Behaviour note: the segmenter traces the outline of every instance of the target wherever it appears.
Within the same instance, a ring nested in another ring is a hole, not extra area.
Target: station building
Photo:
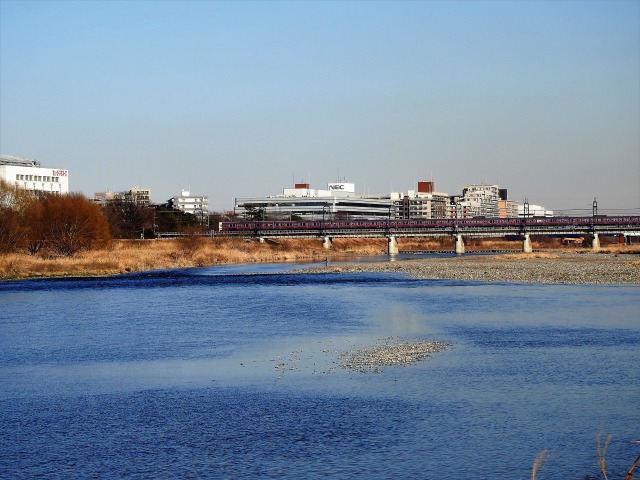
[[[23,188],[29,191],[59,194],[69,194],[69,173],[67,169],[51,167],[43,167],[39,161],[8,155],[0,155],[0,178],[10,183]]]

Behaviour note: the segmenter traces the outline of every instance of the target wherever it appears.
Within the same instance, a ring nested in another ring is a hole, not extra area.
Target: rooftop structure
[[[8,155],[0,155],[0,165],[12,165],[16,166],[37,167],[42,167],[39,161]]]

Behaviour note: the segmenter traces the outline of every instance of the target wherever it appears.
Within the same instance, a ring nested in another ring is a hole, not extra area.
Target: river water
[[[640,425],[640,286],[550,285],[417,280],[393,274],[275,274],[294,266],[256,265],[157,272],[98,278],[9,281],[0,282],[0,478],[320,478],[529,479],[535,456],[544,449],[552,452],[537,474],[539,479],[599,479],[595,441],[600,431],[613,436],[605,456],[609,479],[623,478],[640,451]],[[339,353],[400,339],[432,339],[451,343],[448,349],[412,366],[386,367],[379,373],[354,372],[341,368]]]

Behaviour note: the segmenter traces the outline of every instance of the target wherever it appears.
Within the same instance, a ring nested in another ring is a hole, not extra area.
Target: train
[[[635,230],[640,228],[640,216],[603,216],[575,217],[540,217],[518,218],[490,218],[484,217],[462,218],[431,218],[409,219],[355,219],[351,220],[335,219],[325,219],[293,221],[279,220],[271,220],[259,221],[247,220],[222,222],[221,229],[223,234],[236,235],[249,235],[258,232],[288,232],[302,234],[306,231],[310,233],[338,231],[377,230],[418,230],[422,229],[435,230],[461,230],[479,228],[499,228],[512,229],[516,228],[527,229],[561,227],[622,227],[627,226]]]

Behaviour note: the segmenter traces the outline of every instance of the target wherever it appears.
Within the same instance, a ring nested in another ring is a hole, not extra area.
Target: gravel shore
[[[431,279],[453,279],[477,281],[493,281],[523,283],[568,284],[640,284],[640,256],[629,254],[603,254],[591,253],[563,253],[487,255],[464,255],[456,257],[432,258],[363,264],[329,266],[303,270],[309,272],[335,273],[344,272],[382,272],[403,273],[416,278]]]
[[[444,342],[420,340],[416,341],[410,341],[399,339],[388,339],[381,344],[367,348],[342,353],[340,366],[345,369],[363,373],[378,373],[382,371],[383,367],[390,366],[394,366],[409,365],[426,359],[432,354],[441,352],[452,345]]]

